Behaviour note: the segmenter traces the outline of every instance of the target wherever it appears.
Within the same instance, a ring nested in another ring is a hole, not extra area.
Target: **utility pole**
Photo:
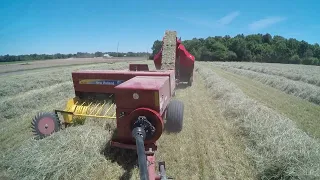
[[[149,56],[148,47],[147,48],[147,52],[146,57],[147,55],[147,60],[149,60]]]
[[[119,47],[119,42],[118,40],[117,49],[117,57],[119,57],[118,49]]]

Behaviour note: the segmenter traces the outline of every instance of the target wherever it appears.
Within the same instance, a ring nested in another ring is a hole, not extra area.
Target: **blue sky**
[[[32,0],[1,0],[0,11],[0,55],[6,54],[55,53],[67,53],[105,51],[116,51],[119,41],[119,51],[123,52],[132,51],[151,51],[151,47],[155,39],[161,39],[166,29],[176,30],[183,40],[210,36],[229,35],[233,36],[237,34],[268,33],[281,35],[285,37],[292,37],[312,43],[320,43],[320,2],[313,0],[306,1],[282,0],[262,0],[258,1],[248,0],[203,1],[171,0],[152,1],[140,0],[100,0],[96,1],[82,0],[54,0],[48,1]]]

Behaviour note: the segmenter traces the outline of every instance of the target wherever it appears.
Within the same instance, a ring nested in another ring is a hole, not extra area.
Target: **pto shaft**
[[[135,127],[132,132],[132,136],[134,137],[136,141],[136,145],[137,149],[138,159],[140,175],[140,179],[143,180],[149,180],[149,175],[147,165],[147,160],[146,156],[145,151],[144,141],[146,134],[145,130],[141,127]]]

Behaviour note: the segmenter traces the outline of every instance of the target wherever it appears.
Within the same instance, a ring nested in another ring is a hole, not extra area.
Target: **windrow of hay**
[[[55,67],[50,69],[46,69],[36,70],[17,75],[9,76],[5,78],[0,78],[0,84],[2,84],[0,91],[0,100],[9,96],[16,96],[17,94],[36,89],[43,88],[53,85],[66,82],[68,81],[72,82],[72,77],[71,75],[72,71],[86,69],[92,69],[90,70],[99,69],[129,69],[129,62],[120,62],[111,64],[107,63],[96,65],[98,64],[92,65],[87,65],[71,67],[65,67],[59,68]]]
[[[36,140],[30,139],[24,142],[18,149],[2,155],[0,165],[1,170],[6,172],[5,177],[23,180],[56,179],[105,179],[106,176],[110,179],[119,179],[123,172],[123,168],[112,160],[113,157],[106,157],[103,152],[104,152],[107,144],[112,135],[112,128],[109,132],[105,126],[92,125],[94,123],[89,123],[84,125],[75,127],[71,127],[56,133],[51,136],[41,140]]]
[[[73,93],[72,82],[67,82],[63,83],[36,90],[26,93],[22,96],[16,96],[2,102],[0,108],[1,112],[0,117],[0,131],[1,135],[0,140],[1,144],[0,150],[5,150],[9,148],[13,148],[20,145],[20,143],[30,137],[31,133],[31,129],[30,129],[32,118],[39,112],[51,112],[57,108],[64,108],[66,100],[73,97],[72,93]]]
[[[320,104],[320,87],[302,82],[300,81],[296,81],[288,79],[284,77],[265,74],[264,73],[260,73],[248,70],[239,69],[225,66],[222,66],[215,64],[216,65],[210,64],[217,67],[219,67],[224,70],[234,73],[248,77],[261,82],[265,84],[278,89],[285,92],[285,93],[290,94],[316,104]]]
[[[206,82],[207,87],[219,104],[224,114],[227,118],[232,120],[242,128],[248,140],[247,149],[248,154],[254,158],[259,175],[261,179],[320,179],[320,142],[310,137],[304,132],[295,126],[291,120],[249,98],[235,85],[220,77],[215,73],[205,64],[199,63],[197,70]]]
[[[320,86],[320,68],[319,66],[307,65],[289,64],[267,63],[263,63],[241,62],[215,62],[215,64],[241,69],[249,70],[253,71],[267,74],[272,75],[282,76],[292,80],[305,82],[311,84],[318,86]]]

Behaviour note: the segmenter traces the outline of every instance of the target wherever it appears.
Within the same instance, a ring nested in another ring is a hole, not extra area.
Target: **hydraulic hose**
[[[147,165],[147,160],[145,152],[144,140],[146,135],[146,133],[144,129],[140,127],[135,127],[132,132],[132,136],[135,138],[136,142],[137,151],[139,167],[140,175],[140,179],[143,180],[149,180],[149,175]]]

